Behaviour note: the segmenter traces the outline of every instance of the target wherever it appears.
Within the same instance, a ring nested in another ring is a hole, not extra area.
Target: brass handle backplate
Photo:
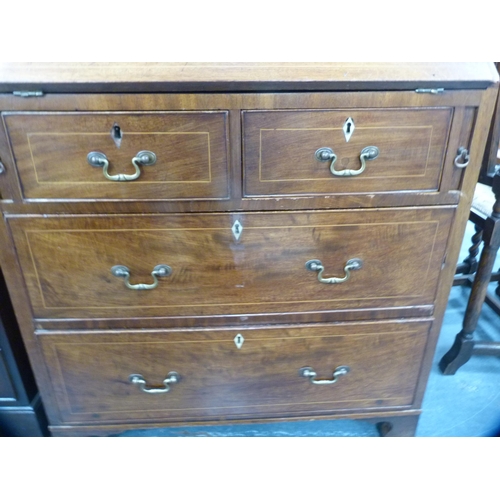
[[[161,394],[169,392],[171,388],[169,384],[174,384],[180,382],[180,375],[176,372],[173,371],[168,373],[167,377],[163,381],[163,387],[153,387],[149,386],[143,376],[139,374],[131,374],[129,377],[129,382],[138,386],[139,386],[140,390],[146,393],[151,394]]]
[[[90,152],[87,156],[87,160],[90,165],[94,167],[99,167],[103,169],[103,174],[105,178],[111,181],[132,181],[138,178],[141,174],[140,166],[148,166],[156,164],[156,155],[150,151],[141,151],[131,160],[135,170],[134,174],[122,174],[110,175],[108,172],[109,166],[109,162],[105,154],[100,152]]]
[[[457,155],[454,161],[454,165],[458,168],[464,168],[468,166],[470,159],[469,152],[466,148],[462,147],[460,147],[457,152]]]
[[[319,149],[315,152],[315,156],[318,161],[325,162],[330,161],[330,172],[335,176],[356,176],[361,174],[366,169],[366,161],[370,161],[375,159],[379,156],[380,150],[375,146],[368,146],[363,149],[360,154],[361,167],[356,170],[349,169],[339,170],[335,170],[335,163],[338,157],[331,148],[325,147]]]
[[[316,259],[310,260],[305,264],[306,269],[314,272],[318,272],[318,281],[325,284],[337,284],[342,283],[346,281],[350,278],[350,271],[355,270],[360,270],[363,266],[363,261],[358,258],[354,258],[347,261],[344,267],[345,276],[341,278],[334,277],[330,278],[323,278],[324,267],[321,261]]]
[[[148,290],[156,288],[158,285],[158,277],[169,277],[172,273],[172,269],[167,265],[156,265],[151,273],[154,281],[152,284],[131,284],[129,280],[130,280],[130,271],[128,267],[121,265],[116,265],[111,268],[111,273],[116,277],[125,279],[123,280],[127,288],[135,290]]]
[[[310,383],[318,385],[329,385],[333,384],[337,382],[339,378],[347,374],[350,370],[350,366],[339,366],[334,370],[332,379],[322,380],[316,380],[317,373],[310,367],[304,367],[299,370],[299,375],[306,378],[309,378]]]

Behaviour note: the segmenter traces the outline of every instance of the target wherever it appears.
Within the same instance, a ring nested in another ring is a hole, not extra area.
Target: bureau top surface
[[[498,81],[498,74],[493,63],[486,62],[464,63],[335,63],[331,62],[313,63],[288,62],[284,63],[228,63],[164,62],[160,63],[0,63],[0,92],[10,92],[18,90],[40,90],[46,92],[108,92],[221,91],[354,90],[406,90],[424,87],[454,89],[485,88]]]

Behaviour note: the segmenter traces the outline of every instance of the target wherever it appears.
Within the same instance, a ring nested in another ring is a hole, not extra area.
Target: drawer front
[[[187,330],[168,333],[64,334],[39,336],[63,422],[172,420],[282,416],[329,413],[336,410],[408,406],[412,404],[430,322],[420,322],[405,324],[376,322],[298,327],[237,330]],[[316,384],[312,382],[333,380],[336,371],[335,384]],[[302,368],[310,368],[317,376],[304,375]]]
[[[24,197],[30,199],[203,199],[223,199],[229,197],[227,146],[227,111],[215,112],[102,113],[7,113],[3,115],[12,146]],[[102,161],[95,166],[90,165],[87,157],[90,152],[102,153],[108,162],[106,170]],[[153,152],[157,160],[151,166],[137,154],[143,151]],[[118,180],[122,174],[137,178],[130,180]],[[105,178],[105,170],[112,179]]]
[[[440,207],[431,209],[397,209],[291,213],[129,216],[123,215],[100,217],[84,216],[8,217],[35,318],[134,318],[176,316],[237,315],[329,311],[370,308],[407,307],[433,303],[443,260],[453,209]],[[126,266],[129,275],[118,272],[115,266]],[[334,283],[319,282],[337,277],[344,282]],[[156,267],[164,265],[163,271],[152,273]],[[354,258],[360,266],[347,265]],[[141,289],[129,289],[127,282],[130,286],[141,285]]]
[[[249,196],[278,196],[298,194],[313,195],[368,193],[382,193],[400,191],[438,191],[443,170],[445,153],[452,117],[452,108],[409,108],[405,109],[324,110],[310,111],[243,111],[244,160],[244,195]],[[372,145],[379,150],[376,158],[364,160],[364,171],[359,172],[363,165],[361,152]],[[320,160],[315,153],[322,148],[329,148],[337,159],[332,167],[332,155],[326,152]]]

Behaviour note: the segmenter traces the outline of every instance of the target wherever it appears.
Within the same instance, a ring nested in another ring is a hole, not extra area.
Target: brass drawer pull
[[[370,161],[376,159],[379,155],[379,149],[375,146],[368,146],[363,149],[360,154],[361,167],[356,170],[348,169],[340,170],[336,170],[334,166],[338,157],[331,148],[326,147],[318,149],[315,153],[315,156],[317,160],[322,162],[331,161],[330,168],[330,172],[335,176],[356,176],[361,174],[366,169],[366,161]]]
[[[170,384],[174,384],[179,382],[180,378],[179,374],[173,371],[168,373],[167,378],[164,379],[163,382],[164,387],[160,388],[156,387],[148,387],[146,381],[142,375],[138,374],[131,374],[129,377],[129,382],[133,384],[138,385],[141,390],[142,391],[149,394],[161,394],[166,393],[170,391]]]
[[[460,147],[457,152],[457,155],[454,161],[454,165],[458,168],[464,168],[468,166],[470,159],[469,152],[466,148],[462,147]]]
[[[324,267],[321,261],[316,259],[311,260],[306,262],[305,266],[308,271],[318,272],[318,281],[322,283],[329,284],[335,284],[342,283],[346,281],[350,278],[350,270],[358,270],[362,268],[363,264],[362,260],[358,258],[354,258],[347,261],[347,262],[344,268],[345,276],[342,278],[333,277],[331,278],[323,278]]]
[[[332,380],[316,380],[317,373],[310,367],[304,367],[299,370],[299,375],[306,378],[309,378],[309,380],[312,384],[321,385],[330,385],[336,383],[340,377],[346,375],[350,370],[350,366],[340,366],[334,369]]]
[[[151,274],[154,280],[153,284],[130,284],[130,270],[126,266],[120,265],[116,265],[111,268],[111,273],[116,277],[125,279],[123,280],[127,288],[135,290],[148,290],[156,288],[158,285],[158,277],[167,277],[171,275],[172,269],[167,265],[159,265],[155,266]]]
[[[148,166],[156,163],[156,155],[150,151],[141,151],[131,160],[136,172],[133,174],[122,174],[110,175],[108,174],[109,162],[105,154],[98,152],[90,152],[87,156],[87,161],[91,166],[103,168],[103,174],[106,179],[113,181],[131,181],[137,179],[141,173],[140,166]]]

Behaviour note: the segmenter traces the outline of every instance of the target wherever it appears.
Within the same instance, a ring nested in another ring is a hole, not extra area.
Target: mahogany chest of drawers
[[[493,64],[193,64],[0,64],[1,264],[54,435],[110,435],[129,429],[191,424],[299,419],[369,419],[385,436],[414,434],[484,148],[499,80]]]

